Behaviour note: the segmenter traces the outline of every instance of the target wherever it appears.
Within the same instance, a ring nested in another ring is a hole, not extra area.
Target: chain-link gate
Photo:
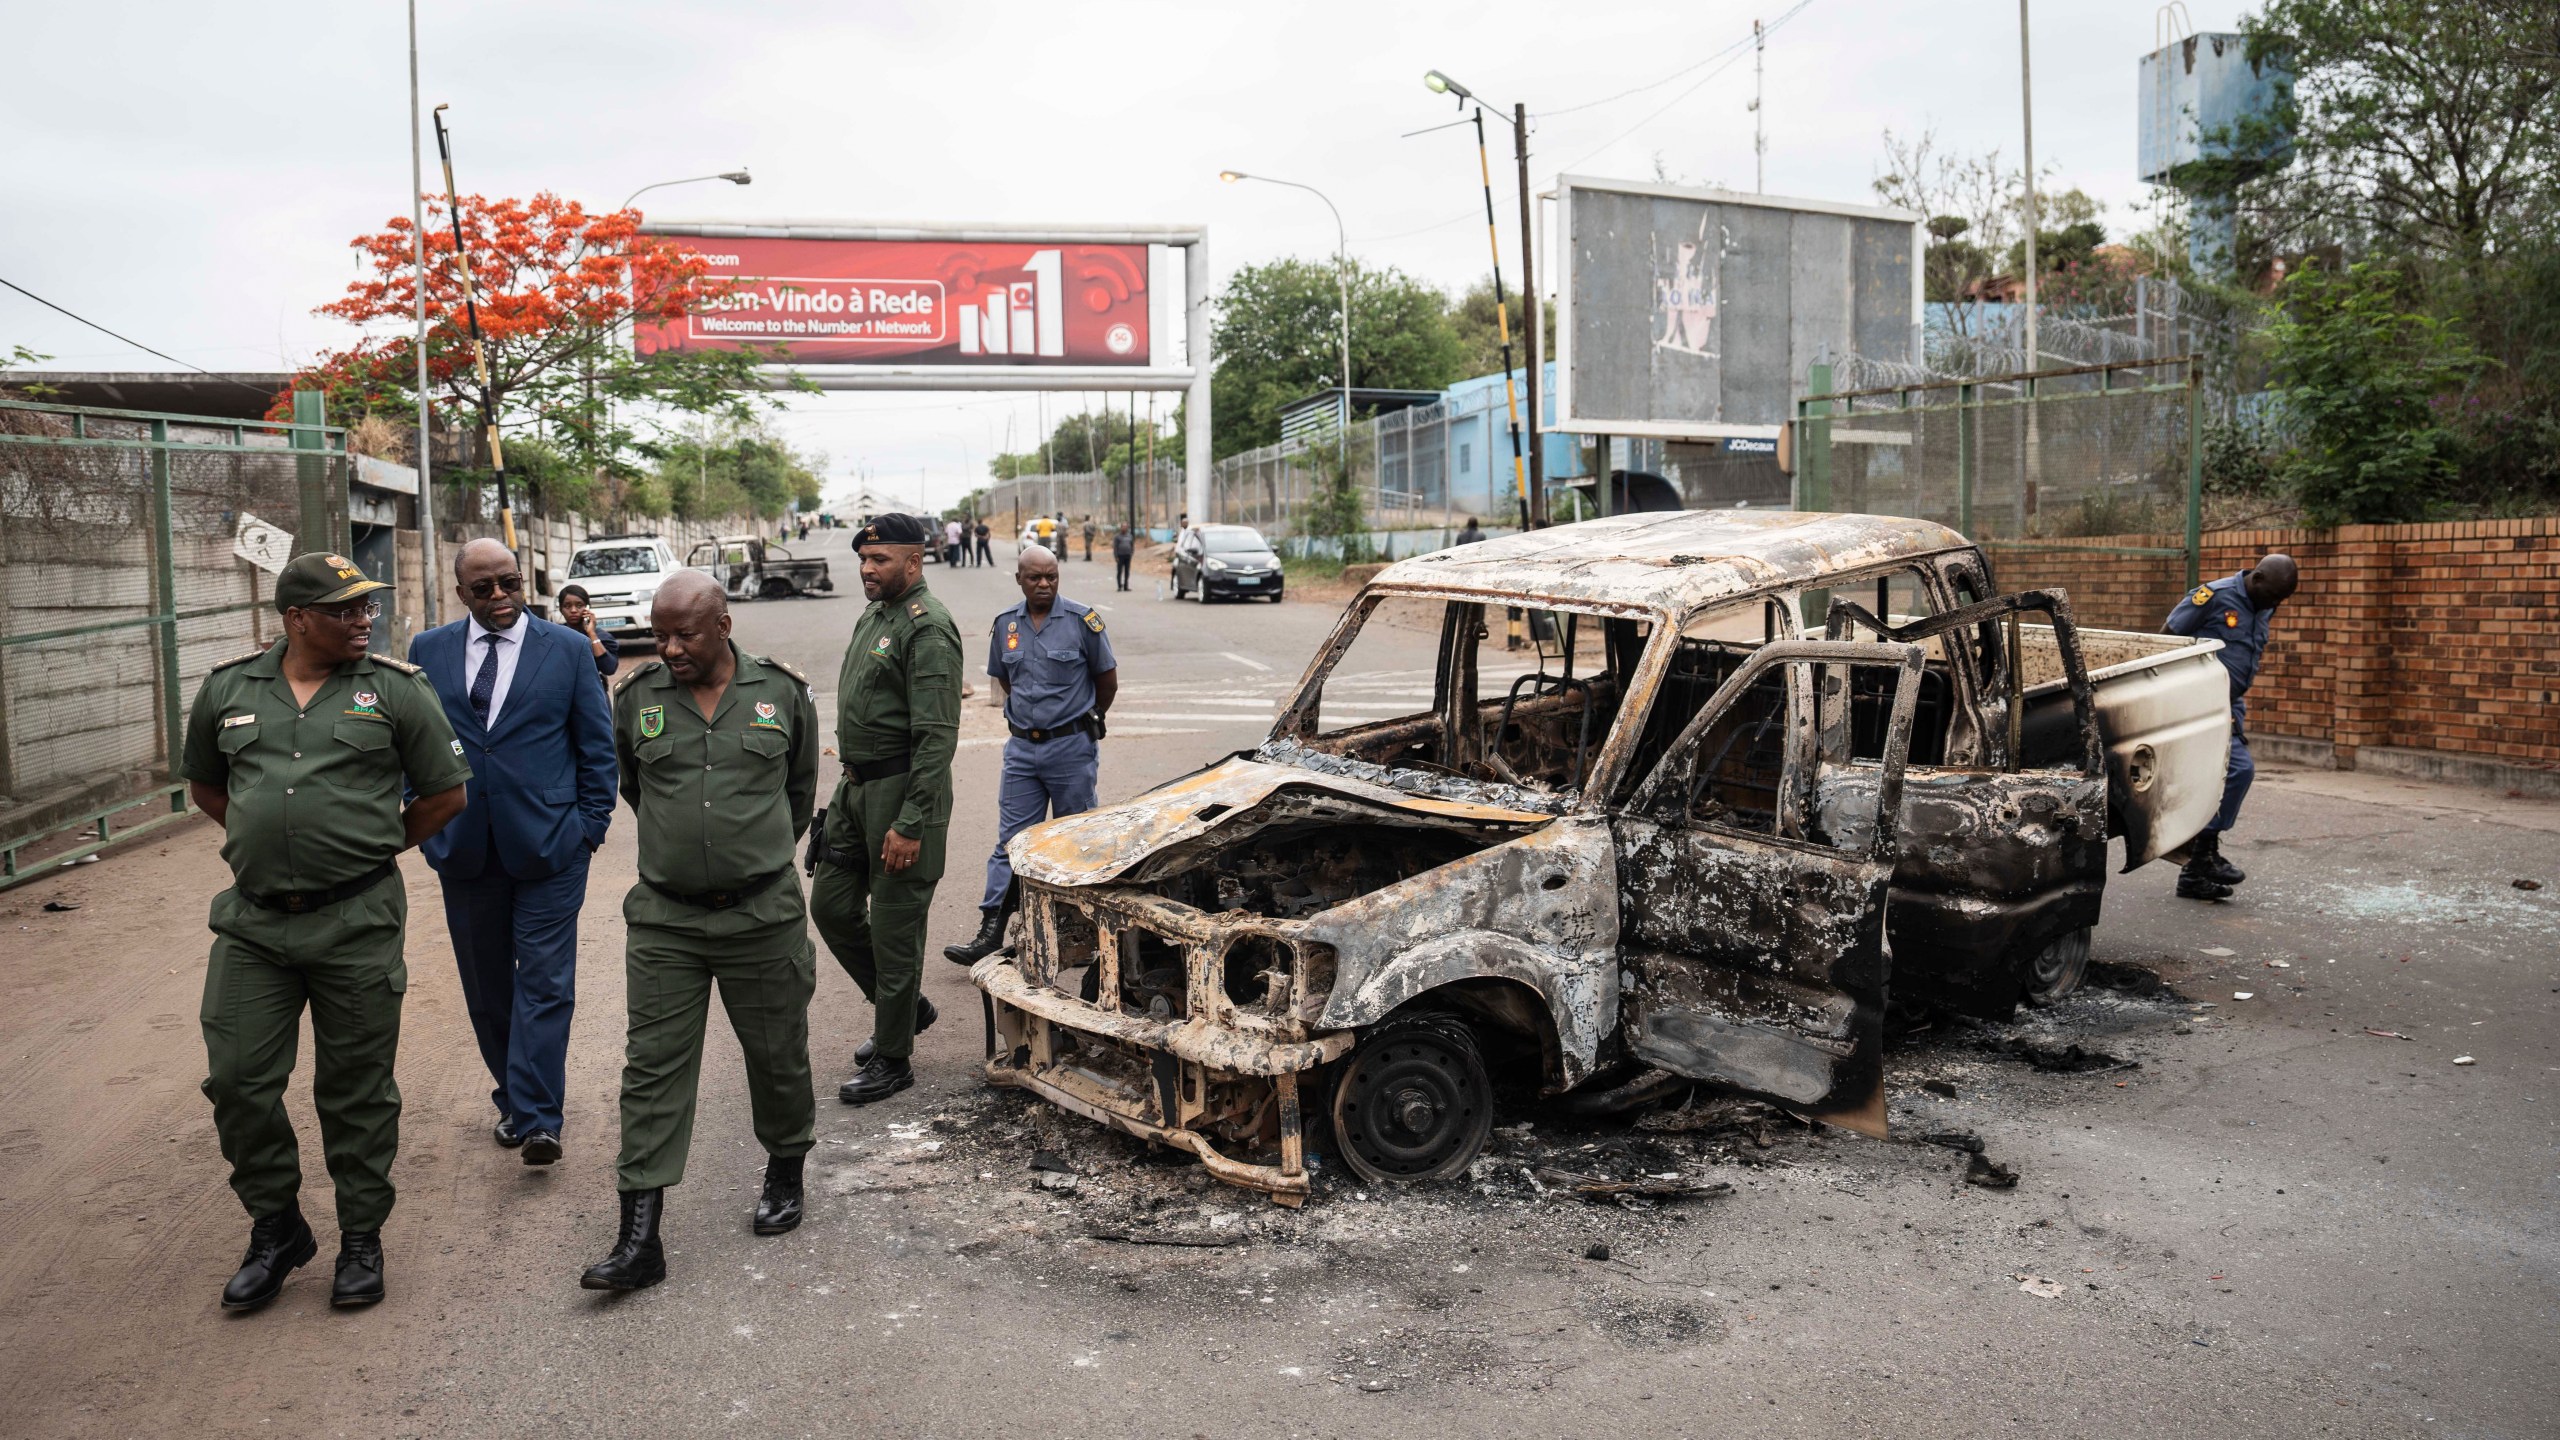
[[[176,773],[188,705],[211,667],[279,638],[270,576],[240,552],[347,548],[348,465],[343,431],[322,425],[222,421],[181,415],[61,406],[0,398],[0,889],[189,813],[184,783]]]
[[[1945,523],[1991,551],[2087,551],[2097,554],[2184,557],[2188,586],[2197,583],[2202,490],[2199,368],[2189,356],[2167,359],[1828,393],[1829,366],[1816,366],[1793,419],[1794,509],[1908,516]],[[2099,543],[2093,537],[2177,535],[2185,537],[2181,548]]]

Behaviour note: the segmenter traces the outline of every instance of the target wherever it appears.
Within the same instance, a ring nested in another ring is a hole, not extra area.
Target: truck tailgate
[[[2090,673],[2096,715],[2106,751],[2110,796],[2110,830],[2125,836],[2127,870],[2181,847],[2204,828],[2218,808],[2227,768],[2231,725],[2229,675],[2217,657],[2221,641],[2083,627],[2076,632]],[[2031,625],[2021,630],[2022,678],[2027,681],[2024,748],[2030,764],[2052,744],[2069,751],[2073,742],[2071,711],[2050,629]]]

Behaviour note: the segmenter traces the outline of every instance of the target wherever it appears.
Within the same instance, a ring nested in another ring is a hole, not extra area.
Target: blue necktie
[[[468,699],[479,722],[485,730],[489,723],[490,713],[498,671],[497,645],[505,638],[494,633],[483,636],[487,646],[485,658],[472,683]]]

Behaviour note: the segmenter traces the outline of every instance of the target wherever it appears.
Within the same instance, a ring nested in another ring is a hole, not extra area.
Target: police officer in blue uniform
[[[980,931],[971,940],[945,947],[945,958],[971,965],[1000,947],[1013,875],[1005,847],[1021,831],[1050,817],[1081,812],[1095,805],[1099,742],[1117,690],[1116,659],[1101,615],[1084,604],[1059,596],[1058,560],[1042,546],[1028,545],[1017,560],[1017,579],[1024,601],[998,615],[992,627],[987,672],[999,685],[1011,738],[1007,743],[1002,774],[999,836],[988,863]]]
[[[2198,587],[2183,597],[2164,623],[2166,633],[2223,642],[2219,657],[2229,673],[2233,725],[2225,787],[2220,809],[2204,831],[2188,845],[2189,860],[2181,870],[2175,893],[2181,898],[2219,900],[2228,898],[2246,875],[2219,853],[2220,836],[2234,826],[2255,772],[2245,732],[2245,697],[2265,656],[2274,610],[2297,590],[2298,570],[2290,556],[2272,552],[2251,569]]]

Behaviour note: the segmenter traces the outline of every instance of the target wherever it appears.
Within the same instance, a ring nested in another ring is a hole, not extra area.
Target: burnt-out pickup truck
[[[972,969],[996,1017],[987,1076],[1137,1136],[1192,1151],[1215,1176],[1294,1204],[1308,1192],[1307,1110],[1329,1118],[1333,1156],[1373,1182],[1449,1177],[1479,1153],[1499,1100],[1579,1090],[1603,1100],[1680,1080],[1721,1085],[1871,1133],[1883,1133],[1882,1021],[1889,990],[1998,1011],[2078,985],[2099,911],[2109,836],[2123,836],[2127,869],[2183,844],[2217,807],[2228,745],[2227,681],[2211,640],[2077,629],[2062,591],[1998,594],[1980,550],[1931,522],[1858,515],[1666,512],[1586,522],[1428,554],[1391,565],[1355,599],[1261,745],[1130,801],[1028,829],[1010,849],[1020,887],[1010,946]],[[1502,610],[1525,610],[1532,652],[1502,648]]]

